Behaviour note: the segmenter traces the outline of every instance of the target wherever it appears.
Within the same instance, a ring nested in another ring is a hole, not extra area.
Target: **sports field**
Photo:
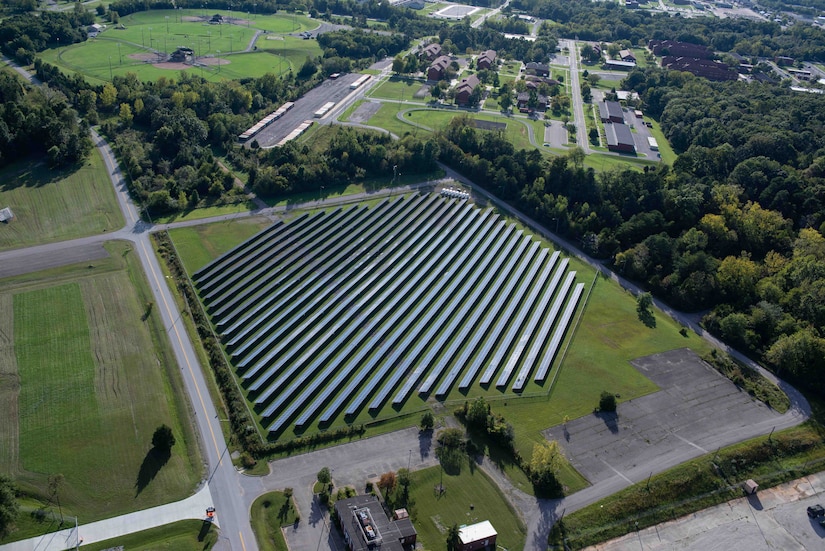
[[[98,151],[94,148],[89,158],[82,166],[61,170],[51,170],[40,160],[27,160],[14,163],[0,170],[0,208],[9,206],[15,214],[15,219],[7,224],[0,224],[0,249],[8,249],[70,239],[117,229],[123,226],[124,221],[110,181]]]
[[[107,243],[110,256],[91,269],[83,265],[0,282],[0,412],[0,470],[12,474],[21,490],[48,502],[48,478],[59,473],[66,478],[58,493],[64,514],[76,515],[87,522],[180,499],[190,494],[202,473],[201,456],[189,424],[178,371],[136,257],[127,243]],[[164,423],[172,427],[177,441],[165,465],[149,452],[153,430]]]
[[[317,27],[318,23],[304,16],[291,14],[259,15],[225,10],[183,10],[156,10],[135,13],[121,18],[119,25],[107,24],[107,28],[97,36],[81,43],[61,46],[41,53],[40,57],[70,73],[78,72],[94,83],[109,81],[114,76],[134,73],[142,80],[153,80],[163,76],[171,79],[182,69],[212,81],[262,76],[267,73],[281,74],[298,68],[307,55],[315,57],[321,53],[316,41],[302,39],[293,35]],[[166,57],[180,47],[189,48],[195,52],[195,63],[166,63]],[[217,13],[224,18],[224,24],[210,24],[210,18]]]

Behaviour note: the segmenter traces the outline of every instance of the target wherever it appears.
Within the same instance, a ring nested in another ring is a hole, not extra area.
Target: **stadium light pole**
[[[111,57],[110,55],[108,56],[109,64],[110,80],[113,80],[113,76],[111,62]]]
[[[166,23],[166,27],[167,35],[169,32],[169,16],[165,16]]]

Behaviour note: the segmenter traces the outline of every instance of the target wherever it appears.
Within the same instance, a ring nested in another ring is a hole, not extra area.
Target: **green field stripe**
[[[100,429],[94,385],[95,367],[90,351],[89,330],[79,285],[71,283],[64,285],[22,293],[14,296],[14,321],[19,330],[15,334],[15,348],[21,383],[19,406],[20,454],[26,470],[49,474],[52,463],[48,449],[78,449],[86,445]],[[67,468],[86,454],[73,452],[64,458]]]
[[[0,472],[13,473],[18,470],[18,427],[17,418],[19,383],[17,363],[14,351],[14,334],[13,301],[11,295],[3,294],[0,298],[0,413],[0,468]]]

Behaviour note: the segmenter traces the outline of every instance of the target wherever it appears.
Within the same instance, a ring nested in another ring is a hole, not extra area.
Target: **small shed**
[[[758,489],[758,485],[753,479],[749,479],[743,483],[743,489],[747,495],[755,495]]]
[[[487,549],[496,549],[496,544],[497,532],[489,521],[485,521],[471,525],[463,526],[459,529],[459,537],[460,543],[458,547],[459,551],[473,551]]]

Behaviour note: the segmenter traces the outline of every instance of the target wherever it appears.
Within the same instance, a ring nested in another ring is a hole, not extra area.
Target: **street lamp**
[[[167,35],[169,32],[169,16],[165,16],[166,24]]]
[[[109,64],[110,80],[113,80],[113,76],[111,64],[111,57],[110,55],[108,56]]]

